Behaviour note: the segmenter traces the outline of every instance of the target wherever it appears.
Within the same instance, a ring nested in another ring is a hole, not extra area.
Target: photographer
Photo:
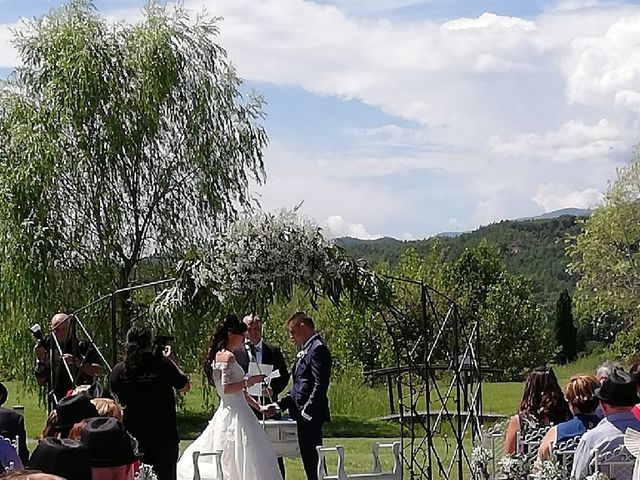
[[[157,351],[153,352],[154,343],[150,328],[134,326],[127,333],[124,360],[114,366],[109,382],[111,391],[125,408],[124,423],[128,431],[138,440],[140,451],[144,454],[143,463],[152,465],[159,480],[174,480],[176,476],[176,467],[179,451],[178,447],[179,443],[176,418],[176,406],[174,389],[186,393],[190,388],[189,379],[176,364],[170,348],[156,343]]]
[[[36,360],[35,376],[39,385],[48,385],[50,391],[48,397],[50,409],[74,387],[81,384],[90,384],[101,371],[98,354],[90,343],[79,341],[72,332],[70,326],[70,317],[63,313],[58,313],[51,318],[50,325],[52,335],[43,337],[39,327],[31,332],[40,339],[34,348]],[[61,346],[59,350],[55,340]]]

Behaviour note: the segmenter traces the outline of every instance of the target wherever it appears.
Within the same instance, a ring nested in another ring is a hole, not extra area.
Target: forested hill
[[[352,256],[365,259],[372,267],[384,263],[392,267],[397,263],[402,253],[409,248],[413,248],[420,254],[425,254],[434,242],[438,242],[442,247],[448,260],[454,259],[466,248],[475,246],[484,239],[494,243],[498,248],[500,256],[511,273],[523,275],[530,279],[535,300],[547,309],[553,308],[560,292],[566,287],[571,293],[576,282],[565,273],[568,261],[565,250],[568,239],[577,235],[581,229],[576,216],[564,215],[557,218],[524,220],[508,220],[482,227],[474,231],[454,236],[438,236],[423,240],[409,241],[401,241],[389,237],[373,240],[362,240],[345,237],[337,240]]]

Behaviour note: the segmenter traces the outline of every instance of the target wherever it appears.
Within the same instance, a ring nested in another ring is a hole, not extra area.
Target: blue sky
[[[261,91],[267,102],[265,123],[271,142],[266,152],[267,184],[256,189],[266,210],[293,206],[304,200],[303,212],[336,234],[369,238],[383,235],[416,239],[443,231],[466,230],[501,219],[528,216],[564,207],[586,207],[596,205],[617,167],[628,161],[637,138],[640,109],[640,1],[570,0],[519,1],[507,0],[316,0],[185,0],[185,5],[196,13],[205,7],[209,13],[222,16],[220,39],[248,87]],[[21,18],[40,15],[62,2],[39,0],[0,0],[0,75],[6,75],[18,60],[10,44],[10,29],[18,26]],[[109,17],[135,22],[143,1],[104,0],[95,2],[99,12]]]

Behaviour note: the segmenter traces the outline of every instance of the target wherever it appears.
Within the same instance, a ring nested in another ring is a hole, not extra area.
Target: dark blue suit
[[[297,421],[298,442],[303,463],[307,478],[311,480],[317,477],[317,468],[318,458],[316,446],[322,445],[322,426],[325,421],[330,421],[330,414],[327,393],[329,387],[332,359],[330,352],[318,334],[314,334],[305,344],[297,356],[292,370],[293,384],[291,390],[278,404],[282,410],[289,410],[291,418]]]

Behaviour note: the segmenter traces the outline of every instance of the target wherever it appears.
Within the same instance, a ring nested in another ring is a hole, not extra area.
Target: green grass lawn
[[[344,445],[346,452],[346,464],[348,471],[366,471],[371,469],[371,446],[375,440],[387,442],[399,437],[400,431],[397,424],[376,419],[389,414],[387,390],[385,386],[373,388],[354,381],[337,381],[332,384],[329,394],[333,420],[325,426],[325,445]],[[178,420],[181,439],[181,448],[185,448],[204,428],[216,406],[215,393],[202,386],[198,378],[194,378],[192,391],[179,399]],[[46,417],[46,408],[39,401],[35,388],[26,388],[19,382],[5,382],[10,393],[6,406],[23,405],[24,409],[28,436],[32,447],[43,428]],[[483,401],[484,411],[508,416],[516,411],[521,398],[523,386],[521,382],[483,383]],[[592,373],[602,358],[590,357],[566,366],[555,368],[561,386],[572,375],[580,373]],[[291,480],[304,479],[300,459],[286,459],[287,478]],[[451,437],[443,433],[436,441],[436,447],[444,456],[451,455],[455,446],[451,444]],[[390,460],[387,454],[385,466],[390,469]],[[470,446],[470,439],[466,439],[465,445]]]

